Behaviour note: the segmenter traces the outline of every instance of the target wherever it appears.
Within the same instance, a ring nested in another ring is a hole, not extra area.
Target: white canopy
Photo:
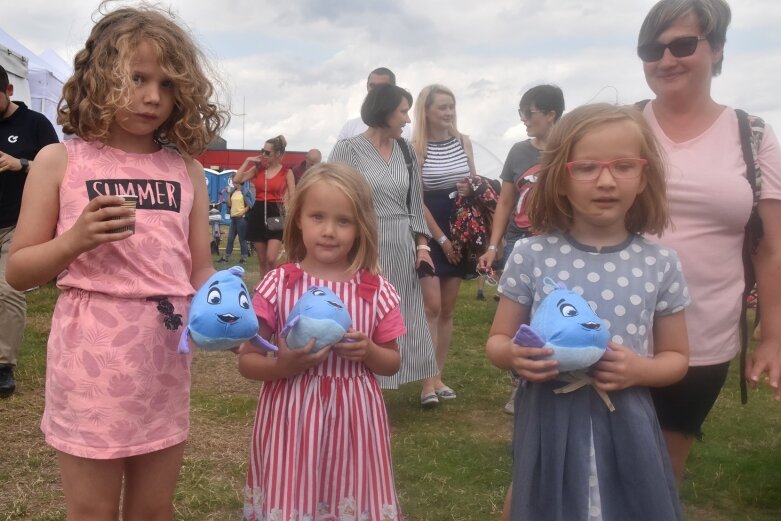
[[[0,53],[3,66],[11,73],[6,64],[6,57],[16,57],[7,61],[17,61],[15,70],[19,70],[22,65],[24,69],[23,74],[15,72],[9,78],[14,87],[14,94],[13,98],[24,102],[33,110],[43,113],[52,122],[61,140],[62,136],[62,129],[56,122],[56,115],[57,105],[61,96],[63,86],[72,73],[71,67],[52,50],[48,49],[37,55],[28,49],[0,27]]]
[[[22,101],[29,105],[31,102],[30,90],[27,78],[28,72],[28,60],[23,56],[16,53],[1,43],[0,44],[0,64],[7,71],[9,78],[9,83],[14,86],[14,99]]]

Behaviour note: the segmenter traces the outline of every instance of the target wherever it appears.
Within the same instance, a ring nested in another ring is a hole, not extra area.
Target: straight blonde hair
[[[364,176],[347,164],[335,162],[317,164],[306,171],[297,186],[291,202],[284,229],[284,244],[289,262],[300,262],[306,257],[306,249],[300,224],[301,212],[308,193],[322,183],[326,183],[340,190],[352,203],[353,214],[358,227],[355,241],[348,255],[351,264],[348,269],[352,274],[363,268],[373,274],[380,274],[379,257],[379,244],[377,222],[371,189]]]
[[[417,98],[417,104],[415,105],[413,126],[412,143],[418,158],[418,162],[421,166],[425,160],[429,140],[428,131],[428,125],[426,111],[433,103],[434,99],[437,94],[444,94],[451,97],[455,106],[456,100],[454,94],[448,87],[440,84],[432,84],[423,88]],[[450,135],[462,141],[462,136],[457,127],[456,111],[454,110],[453,117],[449,131]]]
[[[566,164],[570,159],[574,146],[589,132],[604,125],[621,122],[630,122],[636,130],[641,147],[640,157],[648,161],[643,173],[647,185],[637,197],[625,216],[625,225],[628,232],[638,234],[647,233],[660,235],[669,223],[669,213],[666,192],[666,167],[662,151],[651,129],[638,109],[633,106],[618,106],[601,103],[581,106],[568,113],[554,126],[547,141],[537,181],[531,191],[528,206],[529,219],[533,229],[538,232],[568,231],[572,225],[573,213],[571,205],[564,192],[568,174]]]

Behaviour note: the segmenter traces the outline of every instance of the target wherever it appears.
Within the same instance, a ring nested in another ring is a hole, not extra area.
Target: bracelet
[[[442,236],[437,239],[437,241],[440,245],[444,245],[444,243],[448,240],[447,236],[443,234]]]
[[[416,250],[424,250],[430,252],[431,250],[431,249],[428,245],[422,244],[416,246]]]
[[[487,251],[497,251],[497,246],[495,245],[489,245],[487,249]]]

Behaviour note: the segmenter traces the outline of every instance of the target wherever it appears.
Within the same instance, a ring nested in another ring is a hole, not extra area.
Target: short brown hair
[[[531,191],[528,207],[530,223],[535,230],[545,233],[569,230],[572,224],[573,212],[568,199],[562,194],[568,174],[566,167],[574,147],[586,133],[605,124],[628,121],[636,127],[641,146],[641,157],[648,161],[643,173],[646,183],[644,190],[638,195],[625,216],[625,226],[630,233],[642,233],[661,234],[670,221],[666,195],[665,164],[662,151],[651,129],[638,109],[633,106],[618,106],[601,103],[581,106],[566,115],[554,126],[548,139],[537,181]]]
[[[413,102],[412,95],[404,89],[391,84],[382,84],[369,91],[361,107],[361,117],[363,121],[367,126],[375,128],[386,128],[389,126],[387,121],[391,114],[394,113],[401,103],[402,99],[406,99],[411,109]]]
[[[346,163],[328,162],[312,166],[301,179],[296,188],[294,196],[291,202],[284,230],[284,245],[290,262],[298,262],[304,259],[306,252],[301,229],[299,223],[304,202],[308,193],[319,183],[327,183],[343,192],[352,203],[358,229],[355,242],[349,253],[350,266],[349,270],[354,273],[360,269],[365,269],[374,274],[380,273],[379,260],[379,244],[377,223],[371,188],[364,176]]]
[[[644,20],[638,35],[638,47],[655,41],[657,37],[679,19],[687,14],[692,13],[696,16],[702,36],[705,36],[713,49],[718,49],[722,51],[719,61],[712,66],[712,76],[716,76],[721,73],[724,56],[723,52],[726,39],[727,29],[731,21],[731,9],[725,0],[660,0],[651,9]]]
[[[87,141],[108,142],[110,127],[118,110],[128,107],[133,86],[131,66],[134,53],[140,43],[147,42],[157,53],[161,68],[173,80],[175,101],[171,115],[155,133],[155,138],[161,145],[172,144],[183,154],[196,155],[204,151],[212,140],[228,122],[228,113],[211,100],[215,95],[215,88],[206,73],[210,68],[204,56],[187,32],[175,22],[171,13],[146,5],[135,8],[123,8],[104,14],[95,24],[83,48],[75,56],[73,74],[63,87],[63,95],[58,106],[58,122],[63,125],[64,132],[77,135]]]

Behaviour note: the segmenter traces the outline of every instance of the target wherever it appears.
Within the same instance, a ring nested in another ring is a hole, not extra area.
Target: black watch
[[[20,172],[25,173],[27,173],[29,168],[29,160],[24,158],[20,158],[22,159],[19,159],[21,165],[21,169]]]

